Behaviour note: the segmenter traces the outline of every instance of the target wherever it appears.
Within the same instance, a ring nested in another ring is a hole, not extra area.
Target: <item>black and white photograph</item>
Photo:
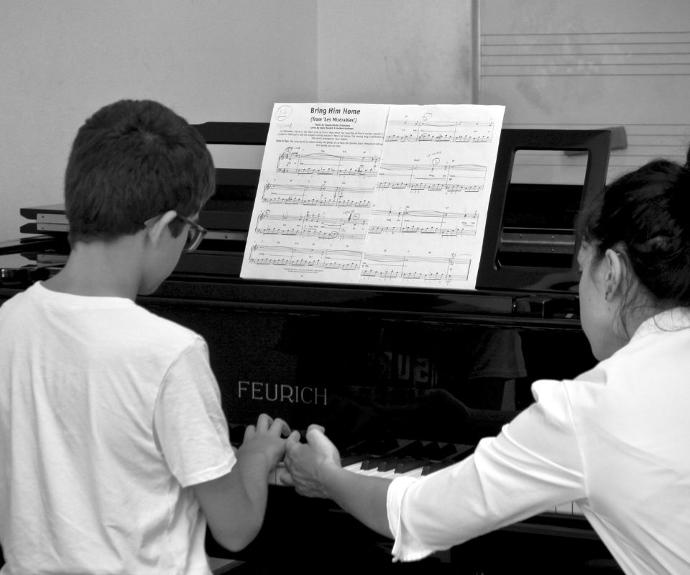
[[[1,0],[0,13],[0,575],[357,575],[685,575],[690,567],[690,1],[674,0]]]

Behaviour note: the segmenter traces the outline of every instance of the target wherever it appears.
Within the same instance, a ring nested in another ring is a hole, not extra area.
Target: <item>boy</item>
[[[255,426],[249,426],[237,455],[230,445],[218,387],[210,367],[205,341],[196,333],[144,310],[133,302],[138,294],[152,293],[173,270],[183,249],[195,249],[205,231],[194,220],[214,189],[214,165],[203,139],[185,120],[157,102],[125,100],[103,107],[80,128],[72,147],[65,176],[65,207],[70,226],[71,254],[63,270],[45,282],[38,282],[0,307],[0,536],[6,562],[2,574],[96,573],[111,574],[210,574],[204,548],[206,521],[217,541],[234,551],[252,541],[262,523],[267,498],[267,478],[284,454],[287,424],[261,414]]]

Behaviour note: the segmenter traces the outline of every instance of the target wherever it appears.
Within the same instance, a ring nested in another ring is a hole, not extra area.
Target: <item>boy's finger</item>
[[[261,413],[258,418],[256,427],[258,431],[264,431],[268,430],[273,421],[273,420],[269,415],[265,413]]]
[[[279,435],[283,435],[288,436],[291,430],[288,424],[284,420],[280,418],[276,418],[271,425],[271,430],[275,430]]]
[[[244,431],[244,440],[246,440],[250,437],[254,435],[256,430],[254,425],[249,424],[251,425],[247,425]]]

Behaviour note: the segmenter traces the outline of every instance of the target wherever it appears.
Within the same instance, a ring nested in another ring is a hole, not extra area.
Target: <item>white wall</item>
[[[472,0],[320,0],[318,4],[318,93],[321,101],[408,104],[449,104],[472,103]]]
[[[121,98],[153,98],[166,104],[193,123],[211,120],[267,121],[274,101],[306,101],[317,98],[316,0],[59,0],[3,0],[0,9],[0,221],[0,241],[18,237],[20,207],[62,202],[63,171],[72,140],[80,124],[100,106]]]
[[[384,103],[468,103],[472,97],[470,0],[0,0],[0,241],[18,237],[20,207],[62,202],[62,179],[69,148],[78,127],[95,109],[120,98],[152,98],[163,102],[193,123],[211,120],[268,121],[273,102],[337,101]],[[217,148],[212,150],[219,165],[227,165],[228,157]]]

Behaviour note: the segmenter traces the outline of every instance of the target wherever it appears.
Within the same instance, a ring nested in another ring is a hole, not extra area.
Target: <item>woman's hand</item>
[[[292,483],[299,494],[310,497],[328,498],[329,494],[321,481],[321,475],[324,469],[329,466],[340,468],[340,455],[334,444],[326,437],[323,427],[316,425],[310,425],[306,433],[307,444],[299,443],[299,433],[294,432],[287,438],[285,461],[287,468],[290,473]]]

